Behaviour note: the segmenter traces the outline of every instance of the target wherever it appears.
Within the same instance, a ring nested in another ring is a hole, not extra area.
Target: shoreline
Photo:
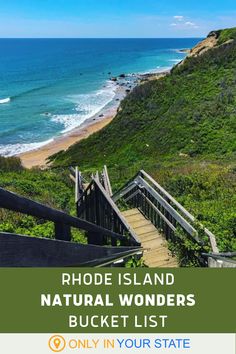
[[[29,169],[35,167],[44,168],[51,165],[46,163],[50,156],[55,154],[62,150],[66,150],[75,143],[80,141],[88,137],[94,133],[100,130],[112,121],[116,114],[115,111],[113,115],[104,116],[102,119],[88,122],[90,119],[86,120],[80,127],[74,129],[66,134],[56,138],[51,142],[39,148],[17,155],[20,159],[23,166],[24,167]]]
[[[112,106],[105,106],[100,112],[84,121],[81,125],[62,135],[56,137],[50,142],[36,149],[21,153],[15,156],[20,158],[23,166],[24,167],[29,169],[34,167],[43,168],[49,167],[51,163],[47,163],[48,158],[62,150],[66,150],[74,144],[86,138],[102,129],[114,119],[118,111],[122,100],[137,86],[151,80],[159,79],[167,75],[171,71],[168,69],[163,67],[163,71],[152,72],[148,73],[127,75],[121,74],[120,76],[109,79],[117,84],[117,91]],[[128,77],[129,81],[126,81]]]

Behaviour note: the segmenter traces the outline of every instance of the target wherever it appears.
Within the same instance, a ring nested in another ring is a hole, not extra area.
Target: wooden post
[[[75,171],[75,203],[77,204],[79,197],[79,175],[78,166],[76,166]]]
[[[104,185],[105,189],[109,196],[112,196],[112,190],[109,177],[107,167],[108,166],[104,165],[103,174],[104,181]]]
[[[55,223],[55,237],[57,240],[70,241],[71,239],[71,230],[69,225],[61,223]]]
[[[103,241],[103,235],[96,233],[90,232],[86,234],[88,235],[87,236],[88,244],[97,245],[104,246]]]

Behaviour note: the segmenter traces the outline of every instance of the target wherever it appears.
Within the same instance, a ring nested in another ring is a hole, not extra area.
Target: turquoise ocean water
[[[112,106],[115,97],[117,86],[108,78],[124,73],[128,75],[134,73],[143,73],[163,70],[171,67],[176,63],[184,58],[185,54],[178,50],[193,47],[200,39],[0,39],[0,155],[9,156],[40,147],[54,138],[77,127],[87,119],[98,113],[107,106]]]

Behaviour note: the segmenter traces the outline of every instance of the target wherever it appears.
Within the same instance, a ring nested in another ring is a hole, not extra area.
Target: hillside
[[[185,157],[195,157],[232,158],[236,150],[235,130],[236,126],[235,117],[235,102],[236,90],[235,86],[236,54],[236,39],[226,44],[212,48],[200,56],[194,56],[187,58],[181,66],[175,67],[169,75],[159,80],[155,80],[136,87],[132,93],[122,102],[121,109],[114,120],[104,129],[94,134],[82,142],[74,145],[64,153],[60,153],[56,156],[54,164],[69,164],[78,163],[83,166],[102,166],[105,162],[109,165],[121,164],[125,166],[142,161],[173,159],[175,162],[183,153]]]
[[[54,165],[62,165],[79,164],[81,169],[93,170],[100,167],[105,163],[113,170],[134,166],[134,170],[143,167],[154,175],[161,183],[214,232],[218,235],[221,250],[236,249],[236,236],[235,191],[236,181],[235,177],[236,163],[236,113],[235,109],[236,97],[236,28],[211,32],[207,39],[190,52],[189,56],[182,64],[175,67],[170,74],[163,78],[145,83],[135,88],[122,103],[119,112],[115,118],[107,127],[83,141],[74,145],[65,152],[61,152],[53,157]],[[211,45],[206,49],[206,43],[210,39]]]

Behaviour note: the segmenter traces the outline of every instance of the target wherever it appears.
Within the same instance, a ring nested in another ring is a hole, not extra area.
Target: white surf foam
[[[43,142],[35,143],[31,143],[25,144],[27,143],[19,144],[21,143],[13,144],[8,144],[4,145],[0,144],[0,155],[7,157],[9,157],[21,154],[22,153],[30,151],[35,150],[53,141],[53,139],[49,139],[49,140]]]
[[[66,98],[75,104],[75,109],[76,113],[72,114],[59,114],[51,116],[51,121],[61,124],[64,126],[62,133],[65,133],[79,126],[86,120],[96,115],[106,106],[112,101],[116,94],[116,85],[113,83],[107,82],[105,87],[103,89],[93,92],[89,94],[85,94],[73,95]]]
[[[156,74],[165,73],[167,71],[171,70],[172,66],[167,66],[165,67],[156,67],[156,68],[145,72],[141,72],[136,75],[141,75]]]
[[[139,72],[138,71],[137,75],[141,75],[152,74],[160,72],[160,70],[161,70],[163,69],[159,66],[156,67],[156,68],[148,70],[149,71]]]
[[[9,103],[11,99],[9,96],[8,98],[2,99],[0,99],[0,104],[2,104]]]
[[[76,113],[72,114],[66,114],[52,115],[48,113],[43,115],[49,116],[48,117],[51,121],[62,124],[64,127],[63,133],[67,132],[77,127],[83,123],[87,119],[97,114],[106,106],[112,101],[116,94],[116,85],[112,82],[107,82],[105,87],[102,89],[89,94],[74,95],[67,97],[68,100],[76,104],[74,109]],[[38,149],[47,144],[53,141],[55,139],[50,139],[45,141],[37,143],[29,143],[5,144],[7,145],[0,144],[0,155],[7,157],[19,155],[19,154]],[[1,100],[0,103],[8,103],[5,100]]]
[[[182,61],[184,59],[170,59],[169,61],[174,63],[178,63]]]
[[[179,54],[186,55],[187,54],[186,51],[190,49],[188,48],[185,48],[181,49],[176,49],[172,50]]]

